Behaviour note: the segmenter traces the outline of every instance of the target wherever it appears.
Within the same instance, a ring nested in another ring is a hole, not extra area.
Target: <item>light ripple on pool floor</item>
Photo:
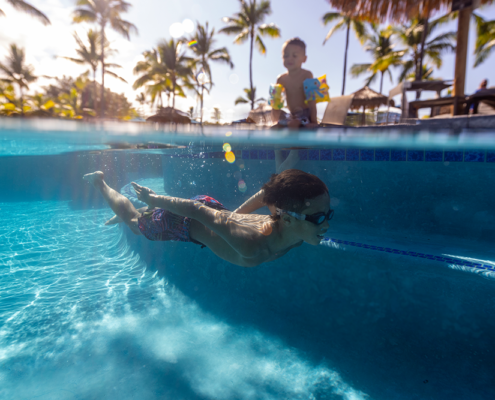
[[[323,365],[313,365],[294,349],[288,348],[275,338],[254,330],[232,326],[201,310],[194,301],[186,297],[154,272],[146,270],[146,264],[130,250],[121,229],[102,225],[112,215],[110,210],[74,211],[64,202],[1,203],[0,249],[0,398],[19,399],[166,399],[362,399],[368,397],[344,382],[338,373]]]

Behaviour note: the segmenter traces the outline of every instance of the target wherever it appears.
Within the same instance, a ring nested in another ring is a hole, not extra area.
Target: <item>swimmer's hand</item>
[[[156,195],[156,193],[152,190],[146,187],[138,185],[137,183],[133,182],[131,182],[132,185],[136,193],[137,197],[140,201],[142,201],[151,207],[153,199],[152,200],[152,195]]]

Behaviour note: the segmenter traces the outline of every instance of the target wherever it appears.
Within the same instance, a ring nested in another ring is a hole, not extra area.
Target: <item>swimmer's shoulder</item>
[[[308,70],[302,69],[303,74],[303,78],[305,79],[309,79],[313,78],[313,76],[312,72]]]
[[[284,81],[287,79],[288,75],[288,73],[286,72],[281,74],[277,77],[277,79],[276,83],[278,84],[282,84],[283,86]]]

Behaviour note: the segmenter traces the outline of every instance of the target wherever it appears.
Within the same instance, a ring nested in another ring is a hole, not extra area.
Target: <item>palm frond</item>
[[[258,35],[256,35],[255,42],[255,44],[259,52],[264,55],[266,54],[266,49],[265,45],[262,40],[260,36]]]
[[[323,45],[327,42],[334,33],[339,30],[343,27],[346,26],[347,28],[347,24],[345,19],[341,19],[337,24],[333,26],[327,34],[324,40]]]
[[[47,25],[51,24],[51,23],[48,17],[36,8],[25,1],[21,0],[7,0],[8,3],[15,9],[26,13],[30,15],[39,19],[43,24],[43,25]]]
[[[279,38],[281,35],[280,27],[279,29],[274,23],[269,23],[271,24],[264,24],[258,27],[258,30],[262,36],[268,36],[272,38]]]

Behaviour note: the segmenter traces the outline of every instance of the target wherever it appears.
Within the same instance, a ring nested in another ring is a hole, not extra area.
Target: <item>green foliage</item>
[[[45,25],[49,25],[51,23],[47,16],[40,11],[36,8],[23,0],[6,0],[14,9],[27,13],[41,21]],[[0,16],[5,16],[4,12],[0,9]]]
[[[487,21],[477,14],[473,14],[474,19],[475,17],[476,29],[475,61],[474,68],[485,62],[495,48],[495,20]]]
[[[392,39],[393,35],[393,31],[389,28],[383,29],[379,29],[378,25],[374,24],[370,24],[370,32],[365,34],[363,40],[365,45],[364,49],[372,55],[373,63],[355,64],[351,67],[351,75],[355,77],[364,74],[368,74],[365,85],[369,86],[380,73],[380,93],[382,93],[383,85],[383,76],[388,73],[391,83],[392,81],[391,67],[402,65],[402,58],[405,54],[405,50],[395,51]]]

